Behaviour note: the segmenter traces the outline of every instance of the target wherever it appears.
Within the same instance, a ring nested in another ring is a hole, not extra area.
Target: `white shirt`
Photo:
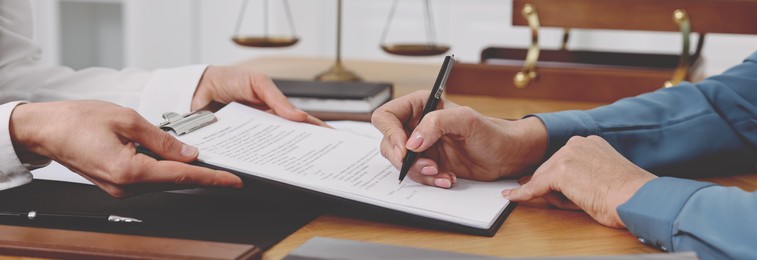
[[[164,69],[148,72],[135,69],[125,69],[120,71],[104,68],[91,68],[75,71],[70,68],[59,66],[49,66],[39,63],[41,48],[32,42],[32,14],[29,0],[0,0],[0,190],[11,188],[28,183],[32,178],[30,171],[34,166],[22,164],[15,153],[9,136],[9,119],[14,108],[22,101],[40,102],[45,101],[93,99],[107,101],[135,109],[150,122],[159,123],[162,113],[169,111],[180,113],[189,113],[192,98],[198,83],[207,66],[203,65],[194,65],[180,68]]]

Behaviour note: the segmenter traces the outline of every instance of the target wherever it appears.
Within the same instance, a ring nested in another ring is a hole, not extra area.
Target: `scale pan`
[[[297,43],[299,39],[295,37],[252,37],[240,36],[236,36],[231,38],[235,43],[242,46],[255,47],[286,47],[291,46]]]
[[[385,44],[380,46],[385,52],[396,55],[409,56],[430,56],[443,54],[449,51],[450,47],[446,45],[426,44]]]

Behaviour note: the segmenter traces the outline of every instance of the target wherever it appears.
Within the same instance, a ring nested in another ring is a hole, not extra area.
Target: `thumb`
[[[128,139],[136,142],[163,158],[169,160],[185,162],[195,161],[200,151],[195,147],[183,143],[168,133],[152,125],[147,121],[140,117],[131,124],[131,126],[121,130],[119,134]]]
[[[284,101],[287,103],[276,102],[270,106],[274,114],[291,121],[305,123],[323,127],[332,128],[332,127],[323,121],[294,106],[287,100]]]
[[[545,182],[540,178],[532,177],[531,181],[528,182],[517,188],[505,190],[501,193],[505,198],[512,201],[519,202],[531,200],[548,194],[551,190],[549,184]]]
[[[291,121],[300,122],[304,122],[313,121],[310,115],[291,104],[288,100],[284,99],[279,101],[274,101],[267,104],[271,109],[273,113],[283,118]]]
[[[253,87],[260,98],[266,106],[270,107],[274,114],[291,121],[312,123],[318,125],[315,121],[313,121],[314,118],[305,112],[294,106],[280,90],[276,86],[272,79],[266,76],[258,75],[255,80]]]

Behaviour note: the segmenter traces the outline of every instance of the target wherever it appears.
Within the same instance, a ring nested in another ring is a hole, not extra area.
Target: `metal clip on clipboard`
[[[211,111],[197,111],[182,115],[172,112],[165,112],[162,117],[166,120],[158,125],[162,130],[167,131],[171,130],[180,136],[194,131],[217,121],[217,119]]]

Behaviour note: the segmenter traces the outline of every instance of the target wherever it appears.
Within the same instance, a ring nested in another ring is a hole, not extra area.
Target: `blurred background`
[[[291,47],[277,49],[244,47],[234,44],[231,40],[242,4],[242,0],[32,0],[35,23],[35,41],[43,47],[43,62],[81,68],[92,66],[102,66],[114,68],[135,67],[151,69],[201,63],[218,65],[233,64],[263,56],[335,57],[337,0],[290,0],[292,18],[300,43]],[[478,63],[480,51],[485,47],[494,46],[526,48],[530,42],[530,34],[527,27],[511,27],[511,0],[431,0],[431,4],[438,41],[450,45],[458,60]],[[344,0],[342,22],[342,57],[346,60],[386,60],[423,63],[439,63],[440,57],[410,57],[394,56],[383,52],[379,46],[392,4],[392,0]],[[680,33],[584,30],[572,30],[568,48],[630,52],[679,54],[681,47]],[[738,63],[757,49],[757,35],[737,35],[709,34],[703,50],[705,75],[717,74]],[[386,38],[388,42],[414,42],[425,41],[423,0],[400,0]],[[240,30],[241,34],[261,34],[263,25],[262,0],[250,0]],[[268,20],[272,34],[289,34],[289,27],[281,0],[270,0]],[[540,37],[540,45],[545,49],[558,49],[563,31],[558,28],[543,28]]]

